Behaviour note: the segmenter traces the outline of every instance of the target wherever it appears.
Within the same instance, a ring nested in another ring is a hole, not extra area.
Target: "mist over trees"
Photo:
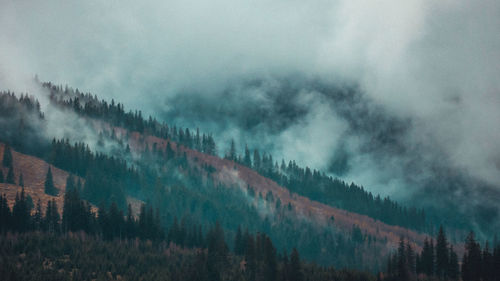
[[[23,191],[19,193],[11,211],[4,196],[0,200],[5,231],[27,233],[27,239],[32,239],[31,232],[41,231],[53,235],[83,232],[96,238],[103,245],[111,241],[139,239],[156,243],[173,243],[181,247],[207,249],[203,272],[213,280],[226,280],[232,276],[226,269],[236,269],[235,257],[244,258],[246,278],[293,280],[302,280],[312,276],[346,275],[347,280],[361,276],[372,278],[359,272],[337,273],[328,267],[353,268],[374,273],[384,269],[384,264],[376,259],[390,248],[388,240],[363,231],[361,227],[354,224],[349,232],[336,227],[334,217],[329,217],[326,226],[304,219],[291,203],[282,204],[277,194],[256,192],[251,185],[244,190],[227,186],[212,176],[218,169],[186,155],[189,148],[215,157],[218,153],[212,135],[161,124],[152,118],[144,119],[141,113],[124,112],[122,105],[98,100],[90,95],[50,85],[52,102],[62,110],[75,111],[83,118],[105,122],[110,118],[117,127],[123,126],[126,131],[104,126],[99,129],[95,150],[83,142],[71,142],[67,139],[38,139],[36,148],[22,143],[11,144],[11,139],[2,135],[1,141],[11,145],[23,153],[30,153],[69,173],[66,183],[63,206],[57,206],[56,200],[49,200],[44,209],[38,201],[34,207]],[[329,205],[364,214],[388,223],[424,231],[431,231],[423,210],[405,207],[389,199],[375,196],[354,184],[348,184],[309,167],[301,168],[293,161],[278,163],[272,155],[246,146],[240,156],[235,142],[231,141],[226,159],[246,166],[285,187],[290,191]],[[426,274],[443,279],[457,277],[456,265],[459,260],[441,228],[436,243],[427,241],[421,255],[417,255],[408,241],[403,243],[396,259],[401,261],[388,266],[388,276],[410,277],[419,274]],[[45,176],[44,187],[47,194],[56,195],[53,170],[49,167]],[[134,197],[142,203],[135,215],[128,197]],[[23,112],[35,115],[35,120],[45,122],[41,111]],[[145,141],[148,135],[163,139],[165,143]],[[9,92],[7,96],[15,104],[24,103]],[[28,125],[23,134],[36,135]],[[474,259],[473,251],[462,259]],[[404,272],[393,265],[399,264],[406,268]],[[469,274],[467,263],[461,274]],[[142,134],[132,134],[133,130],[142,130]],[[12,161],[9,174],[14,175]],[[20,173],[18,185],[24,180]],[[36,105],[37,100],[28,100]],[[312,264],[303,263],[303,258]]]

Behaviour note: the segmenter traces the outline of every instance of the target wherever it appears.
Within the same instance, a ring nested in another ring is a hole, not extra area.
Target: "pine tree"
[[[405,242],[403,237],[400,238],[399,246],[397,252],[397,274],[398,280],[403,281],[409,280],[410,276],[409,275],[409,271],[407,258],[406,253],[407,253],[406,248]]]
[[[426,236],[424,240],[424,244],[423,249],[421,255],[421,262],[420,260],[421,266],[421,272],[425,274],[429,277],[433,275],[433,265],[434,261],[433,260],[433,255],[429,241]]]
[[[300,257],[298,252],[295,247],[293,249],[290,258],[290,281],[300,281],[304,280],[303,273],[301,267]]]
[[[499,265],[495,265],[493,256],[491,252],[490,251],[489,244],[487,241],[486,243],[482,253],[482,269],[481,271],[482,275],[482,279],[485,281],[494,281],[495,279],[495,267]]]
[[[53,199],[49,201],[46,210],[45,215],[44,224],[48,232],[53,233],[59,233],[60,228],[59,220],[60,222],[60,217],[56,201]]]
[[[0,183],[4,183],[5,182],[4,173],[3,175],[3,171],[0,167]]]
[[[230,148],[227,158],[230,160],[235,161],[237,160],[237,156],[236,151],[234,139],[231,139]]]
[[[269,281],[273,281],[277,279],[278,275],[278,265],[276,253],[276,250],[273,245],[269,237],[266,236],[264,239],[264,250],[263,248],[264,256],[263,262],[264,266],[264,280]]]
[[[23,188],[20,194],[16,194],[15,204],[14,204],[12,212],[13,221],[15,225],[15,229],[18,231],[22,232],[27,231],[30,225],[30,213],[31,209],[28,206],[26,199],[25,192],[24,188]]]
[[[447,270],[449,265],[449,261],[448,244],[445,233],[442,226],[440,226],[440,227],[436,243],[436,275],[441,279],[445,279],[447,276]]]
[[[245,253],[246,269],[248,280],[255,280],[255,278],[257,266],[256,250],[255,241],[252,235],[245,235],[247,236],[245,249],[246,249]]]
[[[15,184],[14,174],[13,167],[11,166],[8,171],[7,178],[6,176],[6,180],[5,182],[9,184]]]
[[[458,257],[456,253],[455,253],[452,245],[450,245],[449,252],[449,264],[448,268],[447,275],[450,280],[458,280],[459,276],[459,270]]]
[[[13,158],[11,149],[9,145],[5,145],[4,154],[2,163],[4,167],[12,168],[13,164]]]
[[[0,232],[6,230],[11,227],[11,211],[8,205],[7,198],[3,195],[0,194]]]
[[[245,150],[243,163],[248,167],[252,167],[252,163],[251,159],[250,152],[247,145],[245,145]]]
[[[481,268],[482,256],[480,247],[479,243],[476,242],[474,233],[470,232],[466,239],[465,246],[466,251],[462,260],[462,268],[461,273],[463,281],[481,281]]]
[[[38,231],[42,229],[42,222],[43,218],[42,215],[41,204],[40,200],[38,200],[36,206],[35,213],[33,217],[33,229],[36,231]]]
[[[58,192],[57,188],[54,185],[51,169],[50,165],[45,180],[45,193],[49,195],[56,196],[57,196]]]

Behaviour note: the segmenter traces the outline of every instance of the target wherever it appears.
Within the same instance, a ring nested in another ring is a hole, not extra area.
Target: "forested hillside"
[[[418,231],[433,229],[426,224],[424,211],[402,206],[388,198],[382,199],[353,184],[348,184],[307,167],[301,168],[293,161],[279,165],[270,155],[247,149],[239,156],[233,143],[225,159],[220,158],[215,139],[211,134],[160,123],[151,117],[145,120],[140,112],[126,112],[120,103],[101,101],[92,95],[46,83],[51,110],[80,118],[94,141],[90,143],[68,138],[58,139],[51,136],[51,125],[35,98],[23,95],[19,98],[9,92],[0,94],[3,132],[0,136],[0,155],[3,159],[0,180],[2,187],[0,215],[4,257],[25,254],[20,266],[34,266],[32,252],[15,246],[16,241],[31,241],[36,249],[43,250],[48,265],[33,268],[34,272],[64,279],[74,275],[81,279],[102,278],[149,276],[117,264],[106,274],[84,256],[100,246],[111,250],[118,246],[131,247],[130,259],[160,259],[164,256],[172,257],[183,265],[178,271],[167,261],[160,267],[151,266],[151,274],[166,274],[175,280],[184,280],[192,271],[192,261],[200,266],[198,274],[209,280],[329,280],[337,276],[343,280],[366,280],[374,277],[369,274],[351,271],[338,271],[331,267],[355,269],[374,273],[386,270],[385,260],[403,259],[400,252],[396,258],[390,254],[402,243],[410,255],[415,252],[428,251],[426,235]],[[17,278],[11,259],[2,259],[5,277]],[[46,245],[51,239],[61,239],[70,245],[72,250],[52,248]],[[392,278],[396,273],[392,261],[385,274]],[[423,269],[414,269],[409,276],[421,273]],[[456,281],[456,275],[449,274],[445,277]],[[114,257],[107,257],[111,267]],[[300,262],[298,253],[307,263]],[[287,253],[292,253],[290,262]]]

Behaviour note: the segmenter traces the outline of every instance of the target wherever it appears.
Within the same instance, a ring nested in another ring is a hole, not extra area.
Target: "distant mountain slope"
[[[14,203],[17,192],[21,192],[22,187],[19,184],[19,177],[22,172],[24,184],[26,194],[31,196],[35,205],[39,199],[43,210],[45,210],[48,201],[54,199],[57,203],[60,212],[62,210],[63,202],[66,186],[66,180],[69,174],[69,173],[54,166],[47,163],[47,162],[36,157],[20,153],[12,150],[14,174],[16,185],[12,184],[0,183],[0,193],[5,194],[9,202],[10,208]],[[53,176],[54,186],[57,188],[59,192],[57,196],[53,196],[45,194],[44,187],[46,175],[50,165]],[[0,159],[3,159],[4,154],[5,144],[0,143]],[[0,167],[3,171],[4,175],[6,175],[9,169],[5,167]]]
[[[238,229],[267,234],[276,244],[278,251],[291,251],[295,246],[309,260],[322,264],[376,271],[382,268],[382,259],[395,249],[401,237],[406,237],[417,251],[422,248],[425,235],[399,226],[390,225],[361,214],[328,205],[294,193],[263,174],[235,161],[217,156],[213,136],[161,124],[152,119],[143,119],[140,112],[126,113],[121,105],[113,102],[109,105],[94,98],[89,102],[64,96],[60,101],[52,100],[51,107],[56,115],[45,118],[41,111],[18,110],[19,119],[8,123],[8,128],[14,133],[32,114],[37,114],[40,126],[31,126],[9,139],[7,135],[0,135],[5,141],[19,151],[39,158],[29,156],[14,152],[15,173],[16,181],[21,171],[25,179],[26,189],[33,193],[33,200],[40,198],[46,203],[51,197],[44,195],[43,184],[50,163],[63,170],[53,169],[56,185],[61,191],[57,199],[61,209],[67,171],[79,176],[86,181],[81,190],[82,199],[105,208],[115,202],[121,211],[126,212],[128,202],[136,215],[143,202],[156,209],[156,219],[165,227],[175,225],[185,229],[196,225],[209,226],[218,221],[227,232],[228,239],[234,239]],[[6,99],[24,109],[22,102],[37,102],[31,100],[18,100],[13,94],[5,94]],[[4,184],[11,205],[19,189]],[[22,140],[23,133],[38,137],[36,144]],[[54,132],[63,130],[63,138],[51,140]],[[308,184],[307,188],[317,188]]]
[[[279,185],[272,180],[262,176],[253,170],[229,160],[206,154],[178,145],[174,142],[153,136],[144,136],[136,132],[130,134],[130,146],[135,150],[144,151],[147,143],[149,149],[153,149],[154,145],[159,150],[165,149],[168,142],[174,150],[179,150],[186,153],[189,159],[201,167],[203,165],[209,165],[215,168],[214,179],[223,183],[227,186],[237,186],[248,193],[247,187],[252,188],[256,194],[261,194],[265,197],[270,191],[273,195],[274,199],[272,205],[276,204],[276,200],[279,198],[283,206],[291,204],[293,208],[305,216],[325,225],[330,224],[329,220],[333,216],[334,226],[348,232],[352,232],[353,226],[357,226],[363,231],[375,237],[381,241],[387,239],[390,248],[395,248],[398,242],[400,237],[408,237],[415,245],[420,250],[426,235],[402,227],[389,225],[369,217],[329,206],[296,194],[291,193],[285,188]],[[120,127],[119,131],[124,132]]]

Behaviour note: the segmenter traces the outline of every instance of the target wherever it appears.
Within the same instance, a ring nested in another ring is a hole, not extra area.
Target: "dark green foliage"
[[[16,194],[16,197],[12,212],[12,226],[13,230],[21,232],[28,231],[30,224],[30,213],[31,209],[26,199],[24,188],[23,188],[20,194]]]
[[[53,177],[50,165],[47,173],[46,176],[46,178],[44,184],[44,190],[46,194],[54,196],[57,196],[58,192],[58,189],[54,186]]]
[[[438,278],[443,279],[447,278],[448,274],[449,266],[449,262],[448,243],[442,225],[439,230],[438,236],[436,242],[436,274]]]
[[[0,142],[6,143],[5,152],[1,163],[5,167],[9,167],[13,166],[13,160],[11,151],[11,147],[16,150],[33,155],[40,155],[40,150],[44,149],[44,139],[43,125],[44,117],[40,110],[40,104],[34,97],[21,94],[20,99],[10,92],[0,92],[0,119],[8,121],[2,123],[0,130]]]
[[[428,276],[433,276],[435,272],[435,261],[434,244],[432,238],[430,241],[426,238],[425,238],[422,252],[420,256],[420,264],[417,264],[417,272],[426,274]]]
[[[211,263],[207,250],[192,249],[180,249],[165,242],[153,243],[146,241],[127,240],[118,242],[101,240],[97,237],[83,234],[63,236],[44,233],[28,233],[8,236],[0,235],[1,256],[0,261],[0,279],[5,281],[16,280],[175,280],[188,280],[211,281],[209,264]],[[365,273],[347,270],[338,270],[305,263],[299,263],[303,273],[303,279],[298,279],[290,275],[291,279],[272,279],[276,280],[312,280],[319,281],[334,280],[343,281],[374,280],[373,276]],[[247,270],[241,267],[242,257],[229,254],[226,266],[220,269],[220,280],[246,280]],[[290,265],[284,261],[277,261],[278,276],[283,276],[286,270],[291,270]],[[259,280],[267,280],[264,275],[259,275]]]
[[[388,197],[382,199],[380,196],[373,196],[372,193],[365,191],[363,187],[358,186],[353,183],[349,185],[339,179],[328,176],[316,170],[312,170],[308,167],[302,168],[297,165],[294,161],[290,161],[287,166],[283,159],[281,166],[274,162],[271,154],[264,154],[262,157],[258,150],[254,150],[253,157],[253,165],[245,163],[250,157],[248,148],[245,148],[245,155],[243,164],[252,168],[264,176],[273,179],[279,184],[287,188],[291,191],[320,202],[351,211],[367,215],[385,222],[389,224],[402,226],[419,230],[425,230],[426,226],[426,221],[424,211],[413,208],[406,208],[393,201]]]
[[[243,164],[246,165],[246,166],[251,168],[252,166],[252,162],[250,154],[250,152],[247,145],[245,145],[245,149],[244,153]]]
[[[80,199],[80,195],[76,183],[74,176],[72,175],[67,177],[66,190],[64,197],[63,214],[61,225],[62,223],[62,230],[66,232],[69,231],[74,232],[82,230],[90,233],[92,229],[93,220],[95,219],[93,215],[90,211],[90,206],[84,201]]]
[[[215,142],[211,134],[204,134],[200,136],[199,130],[194,134],[188,129],[177,128],[176,126],[170,127],[167,124],[158,122],[156,119],[150,116],[147,119],[143,117],[141,111],[130,112],[125,112],[123,104],[113,102],[109,103],[103,100],[98,100],[96,96],[81,93],[77,90],[54,85],[50,83],[44,83],[41,85],[50,91],[50,97],[52,102],[63,108],[65,108],[83,116],[104,120],[114,126],[122,127],[132,131],[172,140],[186,147],[198,150],[198,151],[212,155],[216,155],[217,151]]]
[[[0,183],[4,183],[5,179],[4,176],[3,171],[4,170],[0,169]]]
[[[401,242],[397,253],[393,255],[388,259],[387,276],[384,280],[414,280],[416,276],[412,268],[416,264],[416,272],[419,277],[425,277],[421,280],[459,280],[459,276],[464,281],[493,281],[500,280],[500,245],[494,243],[493,251],[491,251],[487,242],[483,250],[477,241],[473,232],[468,235],[465,242],[465,252],[462,261],[461,272],[460,270],[458,257],[452,246],[448,243],[444,229],[440,228],[437,239],[436,247],[434,249],[432,240],[425,239],[423,250],[420,255],[416,255],[416,262],[412,262],[409,248],[404,246],[405,242]],[[446,256],[442,256],[442,252],[446,252]],[[442,251],[438,259],[438,252]]]
[[[304,279],[302,270],[301,266],[300,257],[298,252],[294,247],[293,249],[290,258],[289,271],[288,269],[289,275],[289,277],[290,281],[301,281]]]
[[[464,254],[462,261],[462,268],[461,273],[463,281],[480,281],[481,279],[482,256],[480,244],[476,241],[474,233],[470,232],[466,239],[465,244],[466,251]]]
[[[8,172],[5,182],[9,184],[15,184],[14,168],[12,167],[11,166],[8,170]]]

